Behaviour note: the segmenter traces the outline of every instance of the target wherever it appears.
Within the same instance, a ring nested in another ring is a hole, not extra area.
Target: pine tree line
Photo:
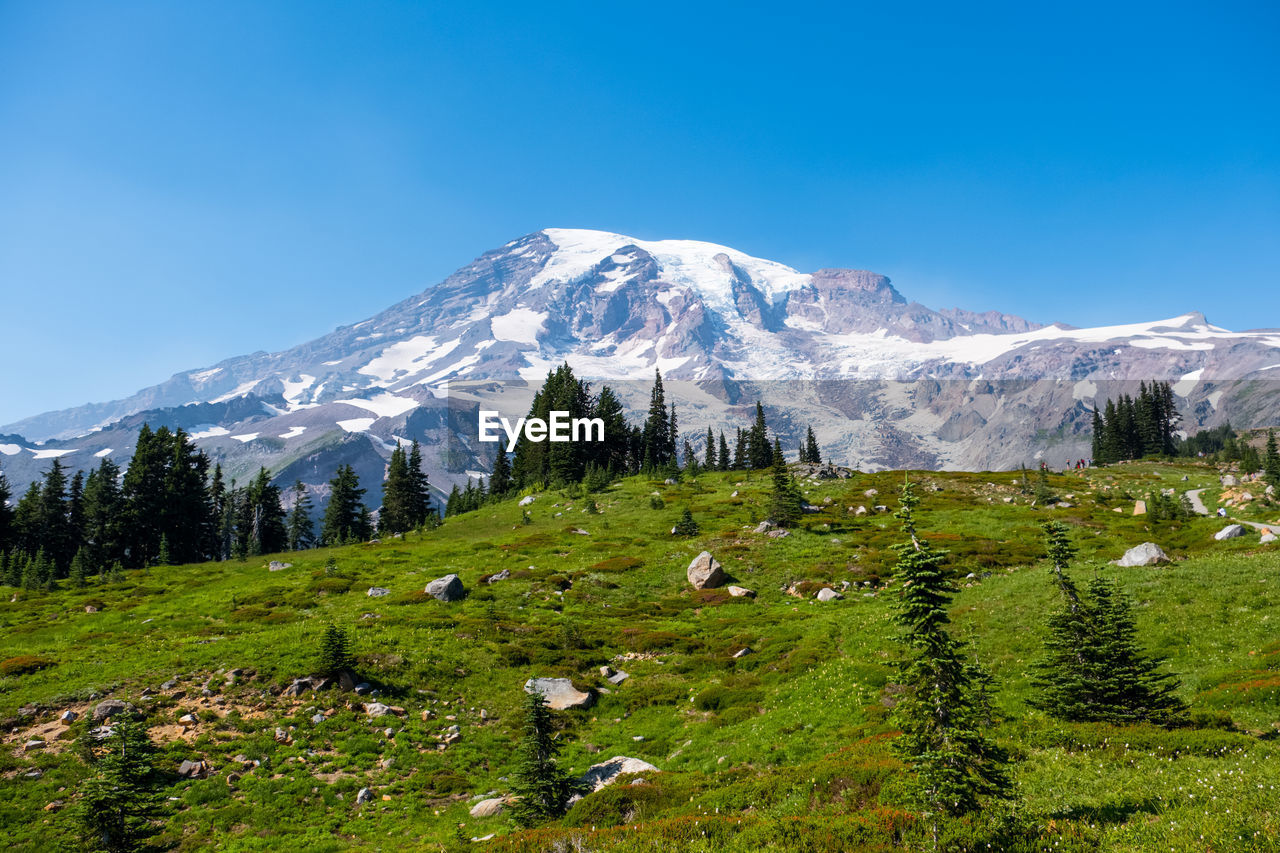
[[[1137,399],[1125,394],[1115,400],[1108,399],[1101,414],[1095,407],[1092,416],[1092,454],[1095,464],[1108,464],[1124,460],[1138,459],[1151,455],[1173,455],[1177,448],[1173,431],[1180,419],[1171,385],[1166,382],[1154,382],[1150,385],[1141,382]]]
[[[315,534],[311,498],[300,480],[292,486],[293,506],[286,514],[280,490],[264,467],[245,485],[227,484],[220,465],[211,465],[207,454],[195,447],[186,431],[142,425],[133,457],[126,471],[106,456],[86,476],[81,470],[70,475],[57,457],[39,481],[33,482],[14,507],[7,506],[12,490],[0,471],[0,582],[32,589],[47,589],[66,579],[79,586],[90,576],[117,577],[124,569],[231,559],[364,540],[373,536],[373,524],[354,470],[348,465],[340,467],[334,478],[319,537]],[[407,453],[399,446],[391,455],[378,530],[397,534],[426,525],[435,517],[418,443]]]

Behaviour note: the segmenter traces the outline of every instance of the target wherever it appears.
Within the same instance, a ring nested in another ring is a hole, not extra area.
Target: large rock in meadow
[[[584,709],[589,707],[595,702],[594,694],[578,691],[568,678],[530,678],[523,687],[526,693],[541,693],[547,701],[547,706],[554,710]]]
[[[1127,550],[1120,560],[1114,561],[1115,565],[1123,567],[1136,567],[1154,565],[1169,562],[1170,558],[1156,543],[1146,542]]]
[[[652,772],[660,772],[656,766],[639,759],[622,756],[615,756],[607,761],[592,765],[579,780],[593,791],[597,791],[613,782],[621,775]]]
[[[430,595],[443,602],[450,602],[461,600],[465,595],[465,589],[457,574],[450,574],[432,581],[425,587],[425,593]]]
[[[1244,535],[1244,529],[1242,525],[1238,524],[1230,524],[1225,527],[1214,535],[1214,539],[1220,541],[1239,537]]]
[[[506,797],[498,797],[483,800],[474,805],[470,810],[470,816],[478,818],[495,816],[501,814],[510,803],[510,798]]]
[[[99,724],[110,718],[126,715],[132,715],[137,711],[134,705],[118,699],[105,699],[94,708],[92,716],[93,722]]]
[[[689,565],[687,571],[687,577],[690,584],[697,590],[719,587],[724,583],[726,579],[720,563],[714,559],[709,552],[703,550]]]

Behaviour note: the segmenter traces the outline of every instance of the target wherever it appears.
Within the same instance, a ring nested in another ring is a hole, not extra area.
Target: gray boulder
[[[93,710],[92,719],[94,723],[100,724],[107,719],[125,714],[132,714],[136,712],[136,708],[131,704],[118,699],[107,699],[99,703]]]
[[[510,572],[508,569],[504,569],[491,575],[486,579],[486,583],[491,584],[509,579],[510,577]]]
[[[283,570],[292,567],[292,564],[272,560],[268,565],[268,570],[274,572]]]
[[[526,693],[542,693],[549,707],[554,710],[584,709],[590,707],[596,699],[592,693],[586,693],[576,690],[569,678],[530,678],[523,687]]]
[[[720,563],[713,558],[709,552],[703,551],[690,563],[687,569],[687,578],[690,584],[696,589],[703,589],[719,587],[725,582],[725,576]]]
[[[389,595],[391,591],[387,588],[378,587],[370,587],[366,593],[367,597],[383,597]]]
[[[842,594],[830,588],[823,588],[818,592],[816,597],[819,602],[829,602],[834,600],[838,600],[843,598]]]
[[[1230,524],[1225,527],[1214,535],[1214,540],[1222,541],[1243,536],[1245,531],[1242,525],[1238,524]]]
[[[363,787],[358,793],[356,799],[356,803],[359,805],[365,804],[373,801],[374,795],[371,789],[367,787]]]
[[[752,598],[756,597],[755,591],[740,586],[730,585],[726,588],[731,597],[743,597]]]
[[[622,756],[616,756],[606,761],[593,765],[578,779],[583,785],[588,787],[593,791],[597,791],[612,783],[621,775],[654,772],[660,772],[656,766],[639,759]]]
[[[755,533],[766,533],[775,528],[776,526],[772,521],[766,520],[760,522],[754,530]]]
[[[186,778],[197,779],[206,777],[210,772],[210,766],[203,760],[184,760],[178,768],[178,775]]]
[[[1277,536],[1275,532],[1268,528],[1264,528],[1261,533],[1260,542],[1264,544],[1273,542],[1277,540]]]
[[[432,581],[425,587],[425,592],[443,602],[452,602],[462,599],[465,595],[465,589],[457,574],[450,574]]]
[[[525,507],[533,504],[535,500],[535,496],[530,495],[524,497],[518,502],[518,506]]]
[[[1134,567],[1154,565],[1171,561],[1168,555],[1156,543],[1146,542],[1127,550],[1120,560],[1114,561],[1115,565],[1123,567]]]
[[[1226,488],[1229,488],[1238,486],[1240,482],[1236,476],[1228,474],[1221,477],[1221,485]]]

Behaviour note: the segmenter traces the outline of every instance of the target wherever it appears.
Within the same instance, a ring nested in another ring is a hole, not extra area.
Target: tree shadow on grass
[[[1158,814],[1160,810],[1160,804],[1157,799],[1149,797],[1140,799],[1124,798],[1096,805],[1082,805],[1070,806],[1050,813],[1045,816],[1054,819],[1082,820],[1090,823],[1109,824],[1123,823],[1137,813]]]

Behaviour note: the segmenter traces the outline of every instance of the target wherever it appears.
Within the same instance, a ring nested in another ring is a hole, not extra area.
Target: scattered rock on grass
[[[108,699],[102,701],[94,708],[92,718],[94,723],[101,723],[106,719],[124,714],[131,714],[136,712],[135,706],[122,700],[116,699]]]
[[[451,602],[459,600],[465,596],[465,589],[457,574],[450,574],[432,581],[425,588],[426,593],[443,602]]]
[[[470,816],[478,818],[483,817],[490,817],[498,815],[502,813],[510,802],[509,797],[497,797],[480,801],[470,809]]]
[[[391,591],[387,588],[378,587],[370,587],[366,593],[367,597],[383,597],[390,594]]]
[[[756,597],[755,591],[739,586],[731,585],[726,588],[731,597],[743,597],[752,598]]]
[[[725,579],[724,573],[720,563],[714,559],[709,552],[703,551],[690,563],[687,569],[687,579],[694,588],[699,590],[718,587],[724,583]]]
[[[1242,525],[1238,524],[1230,524],[1225,527],[1214,535],[1214,539],[1220,541],[1239,537],[1244,535],[1244,529]]]
[[[613,782],[621,775],[652,772],[660,772],[656,766],[639,759],[622,756],[615,756],[607,761],[592,765],[579,779],[584,785],[590,787],[592,791],[597,791]]]
[[[1127,550],[1120,560],[1114,561],[1115,565],[1123,567],[1134,567],[1154,565],[1169,562],[1170,558],[1156,543],[1146,542]]]
[[[842,599],[843,595],[833,589],[824,587],[817,593],[816,597],[818,601],[825,602]]]
[[[568,678],[530,678],[524,685],[525,693],[541,693],[547,701],[548,706],[554,710],[564,710],[590,707],[594,702],[594,694],[578,691]]]

